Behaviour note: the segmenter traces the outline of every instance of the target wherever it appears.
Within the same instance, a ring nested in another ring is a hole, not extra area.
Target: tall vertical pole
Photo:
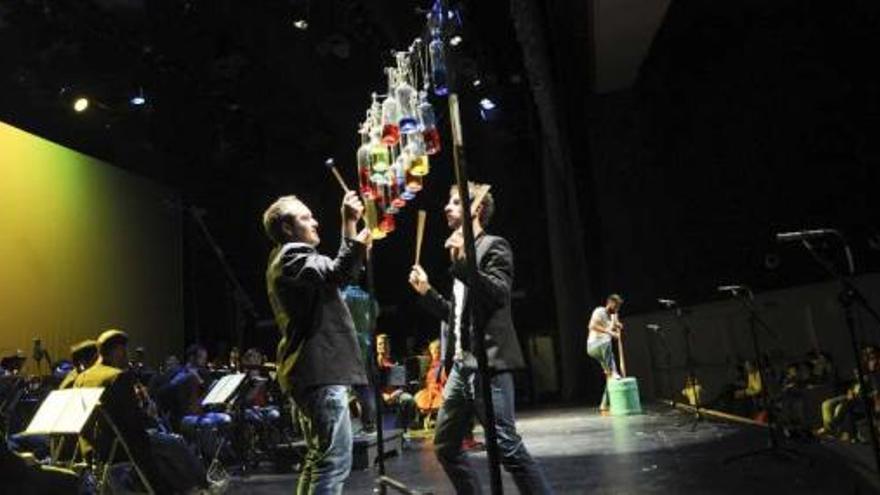
[[[462,226],[468,279],[468,286],[474,291],[477,286],[478,276],[470,197],[458,100],[457,94],[453,92],[449,96],[449,112],[452,131],[454,171],[462,206],[463,222]],[[500,464],[491,387],[491,375],[485,345],[485,334],[482,326],[473,324],[474,320],[472,315],[468,320],[471,324],[476,343],[475,351],[478,364],[478,372],[480,376],[480,390],[485,408],[485,422],[484,427],[490,472],[491,490],[493,494],[503,494],[500,469]],[[473,309],[471,304],[467,309],[472,313]]]
[[[370,375],[369,379],[372,385],[376,407],[376,429],[378,454],[377,455],[377,466],[380,479],[386,476],[384,457],[384,424],[383,409],[384,403],[381,388],[381,382],[378,368],[376,320],[375,297],[374,275],[372,254],[367,252],[366,267],[367,291],[369,295],[369,327],[372,343],[368,356],[369,361],[367,368]],[[385,495],[387,489],[383,483],[377,483],[377,490],[380,495]]]

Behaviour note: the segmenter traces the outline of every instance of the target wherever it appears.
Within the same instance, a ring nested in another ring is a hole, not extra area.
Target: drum
[[[642,414],[638,385],[636,378],[632,377],[618,379],[612,379],[607,382],[608,391],[610,402],[610,411],[613,416],[619,416],[635,414]]]

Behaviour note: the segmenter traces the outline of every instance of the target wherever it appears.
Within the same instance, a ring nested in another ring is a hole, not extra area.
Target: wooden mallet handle
[[[480,190],[475,193],[473,202],[471,204],[471,212],[472,216],[476,214],[478,209],[484,198],[491,188],[491,185],[486,184],[481,187]]]
[[[345,193],[347,194],[351,191],[346,184],[340,173],[336,167],[335,168],[335,163],[334,159],[330,158],[325,161],[325,165],[329,168],[337,180],[339,184]]]
[[[420,265],[420,255],[424,232],[425,222],[426,218],[426,214],[425,210],[418,210],[417,223],[416,243],[415,260],[415,265]]]

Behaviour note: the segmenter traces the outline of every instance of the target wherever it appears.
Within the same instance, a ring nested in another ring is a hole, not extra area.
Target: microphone
[[[33,346],[32,357],[37,363],[41,362],[44,356],[44,352],[42,348],[42,343],[40,338],[33,338]]]
[[[776,238],[777,242],[789,242],[813,239],[830,236],[840,236],[839,230],[823,228],[821,229],[815,229],[789,232],[777,233]]]
[[[659,298],[660,299],[657,299],[658,303],[666,307],[672,307],[677,305],[677,303],[675,300]]]

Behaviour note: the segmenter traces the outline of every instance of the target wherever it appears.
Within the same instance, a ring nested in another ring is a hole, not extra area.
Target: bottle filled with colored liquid
[[[364,218],[368,229],[370,230],[373,240],[378,240],[383,238],[386,236],[386,232],[379,228],[379,215],[376,203],[374,200],[367,200],[365,203],[365,207]]]
[[[412,74],[407,52],[396,52],[397,70],[397,75],[395,91],[395,96],[399,106],[399,112],[400,116],[399,125],[400,132],[407,134],[418,132],[417,97],[417,93],[413,86],[409,82],[412,78]]]
[[[391,181],[390,188],[391,206],[399,211],[401,209],[405,207],[407,200],[402,195],[405,191],[405,184],[402,178],[406,176],[403,171],[405,166],[404,161],[404,155],[400,155],[393,166],[394,176]]]
[[[370,180],[371,172],[371,149],[368,136],[365,125],[360,130],[361,143],[356,154],[360,194],[366,200],[372,199],[373,192]]]
[[[388,81],[388,90],[386,98],[382,103],[381,122],[381,141],[387,146],[394,146],[399,142],[400,132],[399,124],[400,120],[400,105],[395,95],[396,91],[396,69],[388,67],[386,70]]]
[[[393,232],[396,227],[394,215],[386,212],[383,216],[381,222],[380,220],[379,229],[387,235],[387,233]]]
[[[429,56],[431,67],[431,73],[434,91],[437,96],[444,96],[448,94],[448,90],[447,71],[445,58],[444,45],[439,29],[432,29],[432,38],[429,44]]]
[[[425,147],[426,154],[431,155],[437,154],[441,149],[441,144],[439,131],[436,126],[436,119],[433,107],[427,99],[427,96],[423,91],[420,95],[420,101],[418,109],[422,132],[422,136]]]
[[[390,156],[388,148],[380,139],[377,132],[374,131],[374,134],[371,138],[369,146],[370,146],[370,154],[371,176],[374,176],[385,173],[390,165]]]
[[[427,153],[426,155],[425,143],[421,134],[414,134],[407,140],[406,149],[408,155],[410,159],[410,169],[409,173],[414,176],[422,177],[429,174],[430,168]]]
[[[409,193],[414,195],[422,190],[423,186],[423,177],[414,175],[411,172],[411,167],[409,167],[406,174],[405,179],[405,191]]]

